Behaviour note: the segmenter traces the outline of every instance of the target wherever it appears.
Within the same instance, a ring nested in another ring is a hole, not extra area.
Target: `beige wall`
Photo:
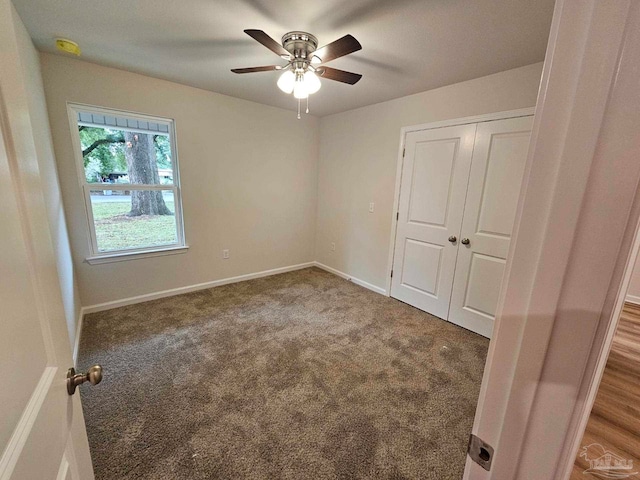
[[[307,115],[300,122],[292,112],[144,76],[55,55],[40,54],[60,179],[70,230],[73,255],[83,306],[93,305],[316,260],[349,275],[384,289],[386,285],[397,155],[401,127],[435,121],[534,106],[543,64],[536,64],[319,119]],[[181,175],[186,238],[190,248],[188,253],[97,265],[84,262],[89,253],[89,237],[67,119],[67,101],[175,118]],[[231,249],[231,259],[223,261],[221,251],[225,248]],[[370,201],[375,203],[375,213],[367,212]]]
[[[314,254],[318,144],[318,118],[308,116],[297,121],[295,113],[194,88],[56,55],[42,54],[41,61],[60,180],[69,226],[74,261],[83,306],[88,306],[200,283],[312,261]],[[66,107],[67,101],[137,112],[175,119],[183,199],[185,231],[189,247],[188,253],[89,266],[84,260],[89,254],[89,234],[75,161]],[[230,248],[231,258],[223,261],[221,251]]]
[[[41,182],[42,193],[47,211],[49,229],[56,259],[56,264],[62,297],[67,328],[71,342],[75,341],[77,324],[81,306],[76,278],[72,262],[70,246],[55,160],[40,67],[39,55],[32,42],[19,16],[12,5],[12,17],[23,75],[24,86],[27,92],[28,113],[32,129],[37,133],[33,138]]]
[[[322,118],[320,122],[320,157],[318,169],[318,202],[316,248],[316,261],[381,288],[386,288],[387,267],[390,244],[396,169],[401,127],[449,119],[535,106],[542,67],[540,63],[461,83]],[[370,201],[375,203],[374,214],[368,211]],[[335,252],[330,249],[332,241],[336,244]]]

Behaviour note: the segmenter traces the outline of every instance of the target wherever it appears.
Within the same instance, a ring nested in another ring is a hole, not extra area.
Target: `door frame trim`
[[[496,449],[490,472],[467,458],[464,480],[488,480],[510,478],[567,479],[576,458],[576,436],[583,436],[579,426],[587,410],[588,391],[594,386],[607,332],[615,320],[616,304],[623,299],[624,280],[631,258],[640,216],[640,167],[638,163],[640,113],[636,71],[640,68],[640,4],[630,1],[556,0],[529,151],[525,188],[521,194],[511,250],[483,380],[472,433]]]
[[[458,118],[415,125],[402,127],[400,131],[400,140],[397,154],[394,199],[391,222],[391,233],[389,245],[388,259],[385,288],[386,292],[386,296],[391,296],[391,284],[392,282],[391,273],[393,266],[397,234],[397,216],[399,205],[400,192],[404,159],[403,153],[407,134],[413,132],[485,122],[531,116],[535,114],[535,106],[519,109]]]

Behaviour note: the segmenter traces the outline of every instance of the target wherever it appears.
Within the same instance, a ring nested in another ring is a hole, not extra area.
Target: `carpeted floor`
[[[98,362],[105,370],[102,384],[81,391],[96,479],[390,479],[461,479],[488,343],[486,339],[395,300],[367,290],[316,268],[312,268],[87,315],[84,321],[79,360],[81,369]]]

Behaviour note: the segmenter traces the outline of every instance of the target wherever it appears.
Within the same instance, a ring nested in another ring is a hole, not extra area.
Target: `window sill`
[[[131,252],[123,252],[87,257],[85,261],[91,265],[110,263],[153,257],[178,254],[186,253],[189,248],[188,246],[175,246],[173,247],[161,248],[150,250]]]

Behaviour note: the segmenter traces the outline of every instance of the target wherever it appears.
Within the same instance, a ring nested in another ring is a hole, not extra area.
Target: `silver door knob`
[[[94,365],[85,373],[77,373],[73,367],[68,369],[67,378],[67,390],[69,395],[73,395],[75,392],[77,387],[83,383],[89,381],[92,385],[96,385],[100,383],[102,379],[102,367],[99,365]]]
[[[449,235],[448,241],[452,243],[455,243],[457,241],[457,237],[454,235],[450,236]]]
[[[470,240],[468,238],[464,238],[461,240],[461,244],[465,245],[469,245],[470,244]]]

